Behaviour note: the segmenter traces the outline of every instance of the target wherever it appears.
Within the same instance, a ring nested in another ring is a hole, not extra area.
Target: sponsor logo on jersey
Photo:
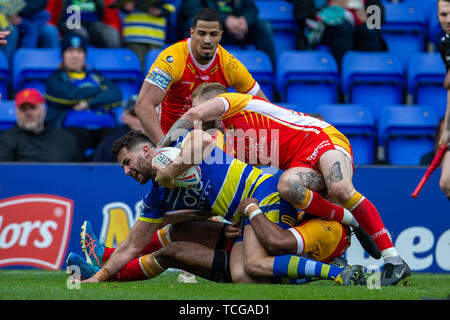
[[[162,70],[156,67],[148,74],[147,79],[164,90],[166,90],[169,86],[172,80],[172,78],[169,74]]]

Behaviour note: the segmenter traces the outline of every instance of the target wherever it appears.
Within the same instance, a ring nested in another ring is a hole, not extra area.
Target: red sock
[[[350,211],[363,229],[370,235],[381,252],[386,249],[393,247],[393,245],[388,235],[381,218],[377,210],[373,204],[361,194],[356,191],[352,196],[343,206]]]
[[[135,281],[144,280],[148,279],[148,278],[141,268],[139,261],[140,258],[136,258],[124,266],[119,272],[112,276],[109,280],[112,281],[120,281],[118,282],[127,281]]]
[[[331,220],[341,222],[344,216],[344,208],[338,205],[332,203],[325,199],[318,193],[307,189],[305,200],[299,205],[295,204],[294,207],[305,211],[313,215],[314,215]]]
[[[152,237],[150,241],[146,246],[141,253],[142,255],[149,254],[162,248],[163,246],[160,241],[158,236],[158,232],[162,232],[159,230],[157,230]],[[111,248],[105,247],[104,250],[102,261],[104,263],[108,260],[112,253],[114,252],[115,248]]]

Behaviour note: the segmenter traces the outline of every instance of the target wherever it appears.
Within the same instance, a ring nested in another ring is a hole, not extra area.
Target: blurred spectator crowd
[[[129,130],[142,127],[133,110],[140,86],[150,66],[163,48],[188,37],[193,18],[203,7],[213,8],[221,14],[224,24],[224,32],[221,44],[245,65],[272,102],[306,113],[318,114],[348,136],[356,151],[355,164],[420,164],[421,156],[434,148],[434,138],[439,120],[445,113],[446,93],[442,86],[445,68],[436,50],[442,32],[436,17],[436,1],[410,0],[397,1],[379,0],[294,0],[286,1],[250,0],[234,1],[184,0],[165,1],[149,0],[2,0],[0,4],[0,30],[9,30],[8,43],[0,48],[0,132],[0,161],[44,161],[53,162],[80,161],[113,162],[110,147],[114,139]],[[397,107],[401,112],[418,114],[401,117],[410,131],[399,144],[414,146],[397,154],[417,153],[407,160],[394,158],[396,152],[387,153],[390,135],[401,136],[401,132],[392,133],[389,128],[398,126],[393,119]],[[6,118],[12,115],[16,124],[7,123]],[[417,70],[424,63],[427,70]]]

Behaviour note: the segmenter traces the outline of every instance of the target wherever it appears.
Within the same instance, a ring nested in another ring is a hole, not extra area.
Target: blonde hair
[[[200,97],[202,97],[202,99],[207,100],[211,99],[220,94],[229,92],[228,91],[228,89],[223,85],[217,82],[214,82],[210,83],[203,83],[198,86],[193,92],[192,97],[192,99]]]

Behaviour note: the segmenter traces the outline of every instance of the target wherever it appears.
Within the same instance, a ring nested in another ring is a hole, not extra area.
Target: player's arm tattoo
[[[285,194],[284,195],[285,200],[293,204],[300,204],[304,201],[306,194],[306,187],[302,185],[302,183],[296,179],[290,178],[287,180],[289,187],[289,191]]]
[[[340,163],[339,161],[336,161],[331,167],[328,173],[324,176],[326,185],[328,189],[329,189],[332,183],[341,181],[343,178],[343,176]]]
[[[158,148],[166,147],[170,145],[173,141],[175,141],[188,130],[193,128],[195,123],[187,119],[179,118],[172,126],[167,133],[160,141],[158,144]]]
[[[296,172],[296,174],[301,184],[307,188],[314,191],[319,191],[325,188],[326,188],[326,186],[324,178],[321,173],[315,172]]]

